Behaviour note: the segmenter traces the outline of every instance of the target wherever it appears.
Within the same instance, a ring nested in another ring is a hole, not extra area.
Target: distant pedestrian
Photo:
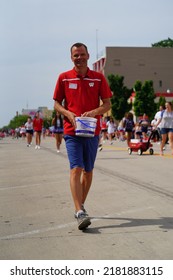
[[[119,141],[124,141],[125,139],[125,128],[123,126],[123,119],[119,122],[117,130],[118,134],[118,137]]]
[[[113,143],[113,138],[115,137],[116,125],[114,121],[113,117],[110,117],[110,118],[107,122],[108,135],[108,139],[109,139],[111,146]]]
[[[35,139],[36,143],[35,149],[40,149],[41,140],[41,136],[43,125],[43,120],[40,116],[40,112],[38,111],[35,116],[33,120],[33,127],[35,135]]]
[[[26,136],[26,131],[25,124],[22,124],[21,128],[20,126],[20,135],[22,138],[24,140]]]
[[[27,143],[27,147],[30,147],[32,143],[33,131],[33,123],[31,117],[28,117],[27,122],[25,124],[26,133]]]
[[[15,138],[19,139],[20,135],[20,127],[16,127],[15,130]]]
[[[46,137],[46,127],[43,127],[42,130],[43,139],[47,138]]]
[[[151,127],[152,131],[151,140],[153,140],[155,142],[159,142],[160,138],[160,135],[157,127],[156,129],[155,127],[157,123],[157,121],[155,117],[151,122]]]
[[[155,124],[156,129],[160,123],[161,125],[161,132],[162,138],[160,148],[160,155],[163,155],[163,149],[165,145],[167,139],[167,135],[168,137],[170,146],[172,155],[173,155],[173,106],[171,102],[166,102],[165,107],[166,109],[162,111],[161,116],[158,121],[156,125]]]
[[[106,126],[107,122],[106,117],[102,117],[101,120],[101,142],[104,143],[105,143],[105,142],[107,139],[107,132],[108,128],[107,130],[107,124]]]
[[[165,105],[160,105],[159,110],[160,111],[157,111],[154,117],[154,119],[156,120],[156,124],[158,122],[161,117],[162,111],[165,110]],[[157,130],[159,134],[159,139],[161,142],[161,137],[162,139],[161,134],[161,122],[160,122],[157,127]]]
[[[125,129],[126,137],[127,141],[127,145],[129,148],[129,144],[133,134],[133,131],[135,124],[134,125],[133,114],[131,112],[127,112],[129,113],[126,113],[124,118],[123,121],[123,125]]]
[[[55,136],[56,143],[57,153],[61,152],[60,151],[60,147],[62,142],[63,134],[63,122],[62,115],[60,113],[56,112],[56,114],[52,121],[53,128],[53,132]]]

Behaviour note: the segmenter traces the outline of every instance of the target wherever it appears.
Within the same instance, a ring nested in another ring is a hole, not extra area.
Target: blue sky
[[[33,109],[42,106],[46,106],[50,109],[54,108],[52,98],[55,85],[58,75],[62,72],[72,68],[72,63],[70,59],[70,46],[74,43],[79,41],[85,43],[88,47],[90,55],[89,65],[92,69],[92,63],[96,60],[97,52],[96,40],[98,44],[98,53],[102,54],[106,46],[139,46],[150,47],[151,44],[167,38],[173,38],[173,24],[172,20],[173,0],[86,0],[0,0],[0,109],[0,127],[8,124],[11,119],[15,116],[16,111],[21,112],[23,108]]]

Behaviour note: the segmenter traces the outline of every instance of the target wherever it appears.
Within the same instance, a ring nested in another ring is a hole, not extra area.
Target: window
[[[121,63],[120,59],[114,59],[113,62],[114,66],[120,66],[121,64]]]
[[[138,61],[138,66],[145,66],[145,64],[144,59],[143,61],[142,59]]]
[[[162,80],[159,80],[159,87],[162,88]]]

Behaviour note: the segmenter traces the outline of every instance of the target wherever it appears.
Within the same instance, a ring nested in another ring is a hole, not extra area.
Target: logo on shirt
[[[69,89],[77,89],[77,84],[75,83],[69,83]]]
[[[90,82],[89,85],[91,87],[95,86],[94,85],[94,82]]]

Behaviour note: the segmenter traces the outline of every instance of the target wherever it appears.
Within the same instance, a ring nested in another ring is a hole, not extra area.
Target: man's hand
[[[66,115],[66,116],[69,120],[73,126],[75,129],[76,127],[76,123],[75,118],[76,116],[73,112],[67,111],[65,115]]]
[[[81,117],[93,117],[94,118],[95,117],[95,113],[93,109],[92,111],[89,111],[82,114]]]

